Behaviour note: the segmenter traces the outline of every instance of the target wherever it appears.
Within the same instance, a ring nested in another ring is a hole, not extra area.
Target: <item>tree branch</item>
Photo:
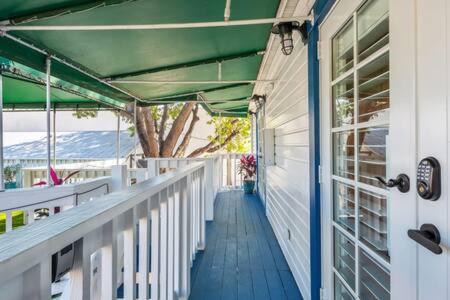
[[[188,119],[193,107],[196,104],[192,102],[187,102],[189,103],[185,103],[181,111],[173,123],[171,129],[164,142],[161,152],[161,157],[171,157],[174,149]]]
[[[166,123],[168,119],[169,114],[169,109],[167,104],[163,106],[163,111],[159,127],[158,138],[159,148],[161,152],[163,148]]]
[[[188,129],[183,139],[175,153],[174,157],[180,157],[184,156],[187,146],[188,146],[191,139],[192,133],[196,123],[199,121],[198,112],[199,107],[198,104],[194,107],[192,119]]]
[[[239,132],[240,130],[239,128],[235,128],[223,141],[220,141],[220,135],[216,135],[208,144],[195,150],[190,154],[186,157],[192,158],[190,157],[197,157],[205,153],[211,153],[215,152],[219,150],[229,143]],[[237,118],[236,120],[233,120],[231,124],[234,125],[238,122]]]
[[[153,117],[150,108],[145,107],[147,108],[141,108],[142,113],[145,121],[146,132],[148,137],[148,141],[150,148],[150,157],[158,157],[159,155],[159,147],[156,138],[155,125],[154,127]]]
[[[135,134],[137,134],[143,151],[144,152],[144,156],[149,157],[151,152],[151,149],[146,132],[145,123],[143,119],[143,115],[140,108],[138,108],[136,112],[137,113],[136,118],[136,123]]]

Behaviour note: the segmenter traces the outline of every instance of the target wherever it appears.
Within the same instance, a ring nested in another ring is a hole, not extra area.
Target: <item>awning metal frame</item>
[[[102,78],[106,80],[106,81],[113,82],[119,79],[157,73],[162,72],[194,67],[199,66],[211,64],[219,64],[228,61],[239,59],[248,58],[256,56],[263,56],[265,53],[265,49],[260,49],[262,50],[241,53],[225,56],[199,60],[195,61],[177,64],[155,68],[137,71],[113,75]]]
[[[101,31],[124,30],[149,30],[172,29],[210,28],[217,27],[231,27],[236,26],[257,25],[272,24],[282,22],[293,22],[312,21],[312,16],[295,16],[297,17],[285,18],[282,17],[278,18],[266,18],[241,20],[225,21],[201,22],[181,23],[151,24],[127,24],[105,25],[4,25],[0,26],[0,30],[5,32],[10,31]]]

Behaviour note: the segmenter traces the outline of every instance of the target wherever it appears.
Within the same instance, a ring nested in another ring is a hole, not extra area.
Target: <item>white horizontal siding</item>
[[[266,121],[265,128],[275,128],[275,166],[267,167],[266,174],[266,195],[267,215],[302,294],[305,299],[310,299],[310,225],[309,184],[309,136],[308,121],[307,48],[298,43],[289,57],[277,54],[269,72],[272,78],[277,79],[273,89],[267,98],[265,114]],[[288,230],[292,234],[289,240]]]

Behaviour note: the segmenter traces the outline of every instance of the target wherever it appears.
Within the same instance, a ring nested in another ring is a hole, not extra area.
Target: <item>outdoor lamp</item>
[[[292,34],[293,34],[293,30],[297,30],[300,34],[302,39],[303,44],[307,44],[307,25],[305,21],[302,25],[298,22],[282,22],[277,24],[271,29],[271,33],[278,35],[280,35],[282,48],[282,53],[285,55],[289,55],[292,53],[294,46]]]
[[[249,113],[252,114],[256,114],[262,107],[265,101],[265,96],[257,95],[255,95],[250,99],[249,104]]]

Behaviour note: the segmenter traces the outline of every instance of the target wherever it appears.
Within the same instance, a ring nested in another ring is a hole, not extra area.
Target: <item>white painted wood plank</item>
[[[144,215],[141,215],[139,219],[139,278],[138,282],[139,288],[139,299],[149,299],[149,273],[150,253],[149,249],[150,245],[150,226],[149,215],[150,211],[148,205],[148,201],[145,201],[139,208],[138,212],[144,212]]]
[[[174,252],[175,254],[174,248],[175,236],[174,219],[175,215],[174,190],[174,184],[168,188],[168,197],[167,201],[168,215],[168,233],[167,256],[167,300],[173,300],[174,296]]]
[[[168,202],[167,200],[168,196],[167,189],[160,192],[160,216],[161,220],[160,229],[160,279],[159,277],[160,285],[160,300],[167,300],[168,272]]]
[[[103,246],[101,250],[101,258],[102,262],[101,273],[101,299],[103,300],[116,299],[116,294],[117,286],[116,288],[117,276],[117,228],[116,221],[112,220],[103,226]]]
[[[160,283],[160,225],[161,221],[160,216],[159,203],[154,207],[151,207],[151,272],[152,276],[151,289],[151,299],[159,299]],[[157,200],[159,201],[159,196],[157,196]],[[152,201],[153,204],[157,201]]]
[[[134,208],[125,213],[125,229],[123,233],[124,251],[124,298],[128,300],[132,300],[136,299],[136,280],[135,276],[136,272],[136,231],[135,212]]]

